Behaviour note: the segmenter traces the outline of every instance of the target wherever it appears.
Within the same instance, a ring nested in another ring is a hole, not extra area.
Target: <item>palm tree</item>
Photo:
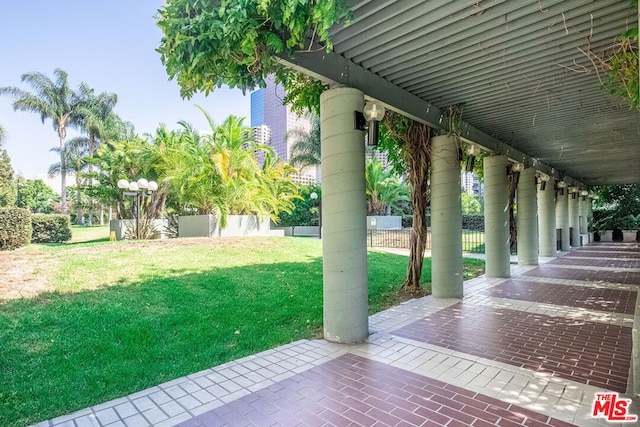
[[[88,135],[86,139],[88,156],[93,156],[97,153],[100,143],[105,142],[116,135],[117,129],[115,129],[116,121],[114,117],[113,109],[117,101],[117,94],[103,92],[96,96],[93,90],[83,83],[80,87],[80,91],[86,99],[86,105],[80,108],[79,112],[81,119],[81,126]],[[93,225],[93,197],[89,197],[89,212],[88,225]],[[88,172],[90,176],[93,174],[93,164],[88,164]]]
[[[321,147],[320,120],[317,115],[313,114],[309,116],[311,123],[311,128],[308,132],[300,129],[294,129],[288,132],[285,138],[287,141],[291,140],[295,140],[290,153],[289,163],[293,166],[301,170],[309,166],[319,166],[321,163]]]
[[[389,168],[385,168],[381,162],[374,159],[371,159],[366,161],[365,172],[367,203],[367,215],[387,215],[387,208],[397,206],[398,202],[404,201],[408,201],[408,195],[409,189],[406,183],[402,182],[391,172]]]
[[[13,106],[14,110],[33,112],[39,114],[43,124],[47,119],[51,119],[54,130],[58,133],[59,143],[61,186],[61,207],[63,213],[67,213],[66,190],[66,174],[67,170],[64,144],[67,134],[67,127],[77,125],[79,117],[78,111],[86,101],[68,86],[68,74],[60,69],[54,70],[55,82],[40,72],[27,73],[22,75],[22,82],[26,82],[33,89],[33,93],[16,87],[0,87],[0,95],[5,94],[14,98]]]
[[[82,212],[81,191],[83,185],[82,172],[88,165],[87,161],[88,151],[88,138],[84,137],[75,137],[65,143],[64,157],[64,162],[67,172],[71,172],[75,173],[77,197],[76,204],[77,213],[76,224],[84,224],[84,217]],[[51,178],[62,172],[61,162],[57,162],[49,166],[48,174]],[[50,150],[54,152],[59,152],[59,148],[55,147]]]
[[[4,140],[6,137],[6,132],[4,128],[0,125],[0,147],[4,141]]]

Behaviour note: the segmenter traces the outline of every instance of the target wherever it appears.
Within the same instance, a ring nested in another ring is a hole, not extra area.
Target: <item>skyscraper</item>
[[[260,143],[264,143],[271,146],[280,158],[288,162],[290,158],[291,147],[296,143],[295,138],[287,138],[288,132],[297,129],[307,132],[311,129],[311,122],[306,116],[300,116],[291,110],[290,106],[282,104],[286,93],[282,85],[275,83],[271,75],[267,80],[267,86],[251,93],[251,126],[254,130],[254,134]],[[319,180],[317,167],[305,167],[298,175],[293,177],[295,181],[308,183]]]

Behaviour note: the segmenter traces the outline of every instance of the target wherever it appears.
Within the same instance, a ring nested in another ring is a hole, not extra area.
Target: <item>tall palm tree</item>
[[[0,87],[0,95],[7,95],[14,98],[13,106],[14,110],[33,112],[39,114],[43,123],[48,119],[52,120],[53,128],[57,133],[59,140],[60,168],[61,182],[61,207],[63,213],[67,213],[66,190],[66,175],[67,169],[65,161],[65,141],[67,134],[67,127],[77,125],[79,120],[78,110],[85,104],[84,98],[70,88],[68,82],[68,74],[60,69],[54,70],[55,81],[40,72],[35,72],[23,74],[21,80],[31,86],[33,93],[16,87]]]
[[[314,114],[310,116],[311,124],[311,128],[308,132],[300,129],[294,129],[288,132],[285,138],[288,141],[295,140],[290,153],[289,163],[293,166],[301,170],[309,166],[319,166],[321,163],[321,147],[320,120],[318,116]]]
[[[94,156],[102,142],[106,142],[111,138],[116,136],[117,129],[115,127],[117,122],[114,118],[115,114],[113,110],[117,101],[117,95],[113,93],[108,93],[104,92],[97,95],[93,89],[82,83],[79,92],[81,92],[86,100],[86,104],[79,109],[80,120],[82,129],[89,135],[86,139],[88,156]],[[88,224],[93,225],[93,197],[89,197],[89,213]],[[93,175],[93,164],[88,164],[88,174]]]
[[[0,125],[0,147],[3,144],[4,140],[6,137],[6,132],[4,128]]]
[[[84,216],[82,212],[81,191],[83,184],[82,173],[88,165],[87,161],[88,151],[88,141],[86,137],[75,137],[65,143],[64,157],[65,156],[64,162],[67,172],[74,172],[76,183],[76,209],[77,211],[76,224],[84,224]],[[49,166],[48,174],[51,178],[63,172],[62,171],[61,162],[57,162]],[[59,152],[59,148],[55,147],[50,150],[54,152]]]

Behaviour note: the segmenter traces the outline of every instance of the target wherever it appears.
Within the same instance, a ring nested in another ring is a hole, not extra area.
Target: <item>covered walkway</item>
[[[622,425],[592,416],[595,394],[609,391],[632,395],[632,360],[638,360],[631,342],[637,312],[637,291],[640,285],[640,247],[636,244],[601,243],[575,249],[557,258],[541,259],[541,266],[511,266],[511,278],[491,279],[484,277],[465,282],[463,299],[421,298],[369,317],[370,335],[366,343],[354,345],[335,344],[320,340],[301,341],[226,364],[69,415],[38,424],[42,426],[228,426],[374,426],[561,426]],[[627,414],[640,414],[639,402],[634,400]]]

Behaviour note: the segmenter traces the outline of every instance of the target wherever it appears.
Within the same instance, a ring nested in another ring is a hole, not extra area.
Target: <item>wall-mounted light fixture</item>
[[[479,150],[478,149],[475,145],[476,144],[469,144],[468,148],[467,149],[467,158],[465,167],[465,171],[469,173],[473,171],[475,163],[476,155],[477,155]]]
[[[354,113],[354,129],[364,131],[368,128],[368,133],[367,144],[370,146],[374,146],[378,144],[379,130],[379,123],[384,117],[386,109],[382,104],[374,101],[368,101],[365,105],[362,112],[356,111]]]
[[[519,180],[520,173],[524,170],[524,164],[522,163],[517,162],[512,164],[511,165],[511,172],[513,176],[514,184],[517,187]]]
[[[364,118],[368,123],[368,145],[373,146],[378,145],[379,133],[379,122],[384,118],[385,112],[385,108],[382,104],[372,101],[370,101],[365,104],[363,111]]]
[[[545,191],[547,182],[550,180],[550,176],[548,174],[541,172],[539,172],[540,190],[541,191]]]
[[[586,190],[582,190],[581,189],[580,194],[582,197],[582,201],[586,201],[586,198],[589,194],[590,193]]]
[[[559,191],[559,195],[562,196],[564,196],[564,192],[566,187],[567,187],[567,183],[565,181],[561,180],[556,184]]]
[[[599,200],[599,196],[594,194],[595,195],[593,195],[590,197],[594,200]]]
[[[572,187],[569,187],[569,191],[571,195],[571,198],[574,199],[577,197],[578,192],[578,188],[574,186],[570,186]]]

